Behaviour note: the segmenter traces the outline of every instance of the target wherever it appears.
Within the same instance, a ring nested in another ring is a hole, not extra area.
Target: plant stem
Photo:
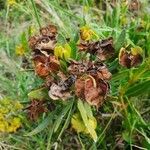
[[[31,0],[32,6],[33,7],[36,19],[39,26],[40,29],[41,27],[40,21],[39,17],[36,6],[35,7],[35,3],[34,0]]]

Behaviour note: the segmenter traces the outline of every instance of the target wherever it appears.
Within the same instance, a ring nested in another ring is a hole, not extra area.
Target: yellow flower
[[[4,120],[1,121],[0,119],[0,132],[6,132],[6,131],[8,127],[8,122]]]
[[[97,37],[96,33],[91,29],[87,26],[82,26],[84,27],[80,28],[80,33],[81,39],[86,41],[91,40],[95,35]]]
[[[8,108],[3,107],[1,108],[0,109],[0,113],[5,114],[7,114],[9,112]]]
[[[16,131],[20,126],[21,128],[21,119],[17,117],[13,118],[13,119],[10,126],[8,128],[8,132],[16,132]]]
[[[16,132],[17,129],[21,127],[21,116],[22,115],[18,114],[18,110],[20,110],[24,107],[18,102],[20,101],[13,101],[9,99],[4,99],[0,100],[0,132]]]
[[[71,46],[70,48],[69,44],[66,44],[63,46],[60,45],[55,47],[54,50],[54,55],[58,58],[64,58],[66,61],[69,57],[70,59],[71,51]]]
[[[4,120],[4,116],[0,111],[0,121],[3,120]]]
[[[21,110],[23,107],[22,103],[21,105],[18,101],[16,102],[15,102],[14,106],[17,110]]]
[[[21,56],[25,54],[25,50],[23,46],[24,45],[19,44],[21,45],[19,45],[16,47],[16,51],[15,51],[17,55],[20,55]]]
[[[7,5],[11,6],[16,4],[16,0],[7,0]]]

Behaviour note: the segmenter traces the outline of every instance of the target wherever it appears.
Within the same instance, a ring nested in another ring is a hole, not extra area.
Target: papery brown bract
[[[49,25],[49,26],[41,28],[40,30],[40,34],[29,38],[29,46],[33,51],[39,49],[37,50],[43,51],[47,51],[49,53],[53,53],[54,48],[56,43],[57,30],[56,26],[52,25]]]
[[[45,77],[49,75],[50,72],[48,67],[44,64],[42,63],[38,63],[35,67],[35,71],[37,75],[41,77]]]
[[[59,100],[60,99],[65,100],[70,98],[71,96],[70,92],[66,91],[63,91],[61,87],[62,86],[60,86],[55,83],[53,83],[50,87],[49,93],[48,93],[50,98],[54,100]]]
[[[75,94],[82,99],[84,99],[85,98],[84,93],[84,86],[85,82],[84,78],[80,78],[76,80],[75,85]]]
[[[57,34],[57,30],[56,26],[52,25],[48,25],[47,27],[44,27],[40,29],[40,31],[41,35],[46,36],[53,38],[55,38]]]
[[[105,64],[100,62],[93,62],[95,63],[91,63],[91,67],[90,65],[87,71],[88,73],[97,79],[110,80],[112,75],[111,74]]]
[[[35,67],[35,71],[37,74],[38,75],[41,77],[45,77],[49,75],[49,73],[58,71],[60,66],[60,64],[58,60],[57,60],[55,56],[50,56],[52,55],[48,56],[48,57],[42,54],[40,55],[36,55],[33,59]]]
[[[136,67],[142,63],[143,58],[141,54],[137,54],[139,53],[133,55],[131,51],[127,51],[125,48],[121,48],[119,54],[119,62],[121,66],[122,64],[122,66],[127,68]]]
[[[87,75],[87,76],[80,77],[80,78],[76,80],[75,85],[75,94],[80,98],[86,101],[91,105],[93,105],[97,107],[101,106],[103,103],[109,90],[109,86],[108,83],[103,80],[97,80],[93,77],[91,75]]]
[[[57,83],[52,83],[51,87],[50,85],[49,95],[51,99],[56,100],[60,99],[65,100],[69,99],[71,96],[71,92],[69,90],[74,83],[76,79],[76,76],[72,75],[65,80],[64,81],[60,79],[61,81],[56,84]]]
[[[83,62],[71,61],[71,62],[68,68],[68,72],[71,74],[77,75],[81,75],[86,72],[87,68],[87,63],[85,62],[84,64]]]
[[[89,42],[85,42],[84,40],[84,42],[82,41],[77,45],[80,51],[86,51],[88,48],[90,43]]]
[[[29,43],[29,47],[33,50],[34,50],[37,43],[39,37],[37,36],[33,36],[29,38],[28,43]]]
[[[140,1],[138,0],[131,0],[129,4],[129,7],[128,7],[130,11],[138,11],[140,9],[141,5]]]
[[[105,61],[107,59],[111,58],[114,54],[115,48],[114,50],[113,42],[113,38],[111,37],[100,41],[92,42],[88,42],[84,43],[82,42],[79,44],[78,45],[79,50],[81,51],[85,51],[93,55],[96,55],[101,61]]]
[[[43,113],[48,111],[47,107],[45,105],[44,101],[36,100],[32,100],[30,105],[27,109],[28,111],[28,115],[30,120],[35,121],[38,119],[39,115]]]
[[[96,54],[97,57],[102,61],[103,61],[112,57],[114,54],[115,48],[114,50],[113,44],[113,40],[111,36],[110,38],[102,40],[103,41],[98,41],[92,44],[89,49],[90,54],[91,53],[95,52],[93,53]]]
[[[59,71],[60,63],[56,57],[51,55],[49,56],[48,65],[49,69],[51,72],[55,72]]]

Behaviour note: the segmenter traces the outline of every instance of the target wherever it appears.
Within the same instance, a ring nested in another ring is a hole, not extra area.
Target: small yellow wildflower
[[[58,58],[58,57],[61,58],[65,58],[66,61],[69,57],[70,59],[71,53],[71,46],[70,48],[69,44],[66,44],[63,46],[60,45],[55,47],[54,51],[54,55]]]
[[[21,110],[23,107],[24,106],[17,101],[14,105],[15,109],[17,110]]]
[[[7,130],[9,131],[7,132],[16,132],[17,129],[21,126],[21,122],[20,118],[16,117],[14,118],[13,118],[10,125]]]
[[[6,131],[8,127],[8,122],[4,120],[0,120],[0,132],[6,132]]]
[[[24,107],[18,102],[20,101],[13,101],[9,99],[4,99],[0,100],[0,132],[16,132],[17,129],[21,127],[21,117],[22,117],[18,112]]]
[[[23,46],[24,45],[19,44],[21,45],[19,45],[16,47],[16,51],[15,51],[17,55],[20,55],[21,56],[25,54],[25,50]]]
[[[1,113],[5,114],[9,112],[9,110],[8,109],[3,107],[4,108],[0,108],[0,113]]]
[[[16,4],[16,0],[7,0],[7,5],[11,6]]]
[[[91,40],[95,35],[97,37],[96,33],[91,29],[87,26],[82,26],[84,27],[80,28],[80,33],[81,39],[86,41]]]

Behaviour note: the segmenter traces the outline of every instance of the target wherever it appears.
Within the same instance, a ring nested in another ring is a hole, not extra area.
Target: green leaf
[[[129,70],[126,70],[122,71],[113,75],[112,78],[112,80],[113,82],[124,79],[128,77],[129,77]]]
[[[35,129],[28,133],[23,136],[32,136],[37,134],[46,128],[51,122],[53,118],[54,114],[55,111],[51,112],[47,117],[47,118],[44,119],[42,123],[38,125]]]
[[[57,140],[60,139],[60,138],[64,131],[68,126],[70,122],[72,110],[73,105],[74,101],[72,101],[68,115],[62,128],[58,136]]]
[[[35,99],[39,100],[48,99],[49,98],[47,89],[45,88],[42,88],[34,90],[29,93],[28,94],[29,99]]]
[[[28,47],[28,41],[26,35],[26,33],[24,31],[21,36],[21,42],[23,46],[23,47],[25,50],[27,52],[29,48]]]
[[[92,112],[91,107],[88,103],[84,103],[84,105],[87,115],[89,118],[93,118],[93,116]]]
[[[83,103],[81,100],[78,100],[78,104],[77,105],[79,110],[84,123],[91,136],[96,143],[97,140],[97,135],[95,131],[91,126],[89,122],[87,114]]]
[[[150,85],[150,80],[146,81],[145,81],[132,86],[127,90],[126,95],[130,97],[132,96],[136,96],[146,93],[150,92],[150,87],[149,89]]]
[[[63,109],[57,117],[57,118],[54,124],[54,131],[55,133],[58,129],[63,120],[61,120],[65,117],[71,106],[71,104],[69,104],[64,108]]]
[[[129,131],[124,131],[122,134],[123,139],[127,142],[129,143],[130,141],[130,135]]]
[[[116,52],[118,52],[125,42],[126,36],[126,31],[127,30],[123,29],[116,42],[115,45]]]
[[[77,53],[77,46],[75,42],[73,41],[72,40],[69,44],[71,48],[71,58],[76,59]]]

